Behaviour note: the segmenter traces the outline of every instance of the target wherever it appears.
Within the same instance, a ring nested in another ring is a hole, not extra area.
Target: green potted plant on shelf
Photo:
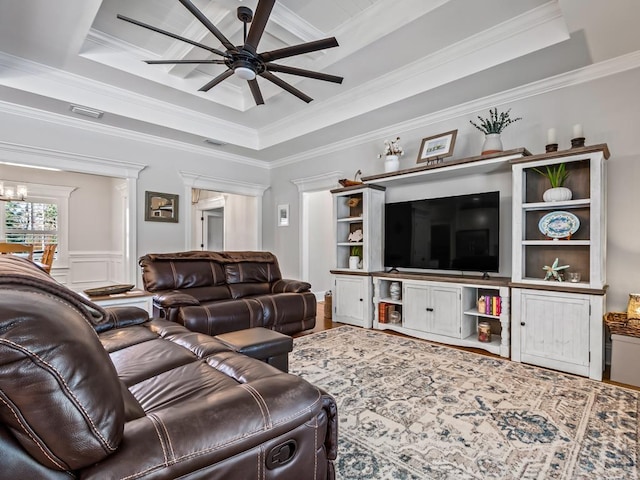
[[[361,245],[354,245],[350,246],[349,269],[357,269],[361,268],[362,256],[363,249]]]
[[[534,171],[539,174],[548,179],[551,188],[546,190],[543,194],[543,199],[545,202],[564,201],[571,200],[572,196],[572,192],[569,188],[563,187],[569,175],[569,172],[566,168],[566,163],[558,163],[560,164],[546,166],[544,170],[533,168]]]
[[[502,141],[501,143],[500,135],[505,128],[511,124],[522,119],[522,117],[510,118],[510,108],[505,112],[498,113],[497,107],[489,110],[490,114],[488,118],[478,116],[479,124],[471,120],[470,123],[477,129],[485,134],[485,140],[482,151],[482,155],[486,155],[503,151]]]

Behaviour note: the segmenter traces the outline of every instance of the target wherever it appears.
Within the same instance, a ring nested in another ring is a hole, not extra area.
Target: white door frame
[[[309,280],[310,263],[309,240],[309,223],[310,221],[308,213],[308,193],[329,190],[333,188],[337,188],[338,180],[345,177],[344,173],[340,171],[334,171],[323,174],[291,180],[297,187],[299,192],[299,201],[300,207],[299,212],[300,216],[299,223],[300,227],[299,238],[301,239],[300,254],[300,269],[299,276],[304,282]]]
[[[196,222],[195,235],[201,239],[203,247],[200,248],[206,248],[204,240],[204,232],[208,231],[207,223],[208,221],[208,215],[205,214],[206,211],[220,208],[224,209],[225,205],[225,199],[223,194],[218,197],[200,200],[195,204]],[[197,222],[197,218],[204,218],[204,222]],[[223,239],[223,245],[225,242],[224,237]]]
[[[263,185],[217,178],[195,173],[180,171],[179,173],[182,178],[184,186],[184,198],[192,199],[192,188],[200,189],[246,196],[255,197],[257,214],[256,216],[257,248],[262,250],[263,238],[262,225],[263,195],[270,185]],[[192,208],[184,208],[185,226],[185,249],[188,250],[192,247],[192,233],[193,229]]]

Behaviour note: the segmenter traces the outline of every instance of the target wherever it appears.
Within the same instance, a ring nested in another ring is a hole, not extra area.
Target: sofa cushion
[[[269,294],[271,290],[271,285],[268,283],[237,283],[235,284],[230,284],[229,289],[232,298],[236,299],[240,299],[246,297]]]
[[[94,463],[108,456],[116,450],[122,438],[124,423],[124,405],[121,394],[121,385],[114,367],[87,318],[87,314],[60,298],[29,286],[6,284],[0,275],[0,341],[0,418],[31,456],[47,467],[58,470],[78,469]],[[67,308],[59,308],[66,303]]]
[[[273,263],[255,262],[250,262],[249,261],[227,264],[224,266],[226,279],[227,284],[250,283],[270,283],[278,280],[282,278],[277,262]]]
[[[146,290],[157,291],[225,285],[226,281],[224,269],[219,263],[205,258],[201,259],[173,258],[172,257],[152,260],[146,256],[139,259],[143,270],[142,274]]]
[[[190,330],[204,333],[208,335],[213,335],[260,326],[264,326],[264,314],[260,303],[253,299],[242,299],[213,302],[199,306],[184,307],[180,309],[177,321]]]

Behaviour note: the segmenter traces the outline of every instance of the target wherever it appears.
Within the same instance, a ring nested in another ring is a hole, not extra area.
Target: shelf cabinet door
[[[452,337],[460,337],[461,310],[460,305],[460,290],[456,287],[423,285],[405,282],[403,296],[403,305],[404,317],[403,326],[410,329]]]
[[[519,322],[520,338],[520,351],[521,361],[580,375],[589,375],[590,355],[590,300],[588,295],[575,294],[553,295],[545,292],[523,291],[519,300],[519,311],[514,319]]]
[[[338,322],[364,327],[371,328],[371,292],[370,283],[371,281],[369,277],[342,275],[335,275],[335,291],[333,296],[334,320]]]
[[[404,313],[403,326],[410,329],[427,332],[429,327],[428,323],[429,315],[427,308],[429,308],[429,288],[425,286],[405,282],[403,285],[403,309]]]
[[[460,292],[459,288],[453,287],[433,287],[431,290],[431,303],[433,307],[432,320],[430,327],[430,331],[436,334],[459,338],[461,334],[460,328],[461,322],[461,311]]]

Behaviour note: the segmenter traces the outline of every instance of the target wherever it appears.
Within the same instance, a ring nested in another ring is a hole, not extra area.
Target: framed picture
[[[283,205],[278,205],[278,210],[277,214],[278,218],[277,223],[278,226],[289,226],[289,206],[290,205],[287,204]]]
[[[179,196],[174,194],[161,193],[157,192],[145,191],[145,221],[163,222],[178,223],[179,205]]]
[[[434,136],[425,138],[422,141],[417,160],[417,163],[432,162],[436,163],[440,161],[445,157],[451,156],[453,153],[457,133],[457,129],[452,131]]]

